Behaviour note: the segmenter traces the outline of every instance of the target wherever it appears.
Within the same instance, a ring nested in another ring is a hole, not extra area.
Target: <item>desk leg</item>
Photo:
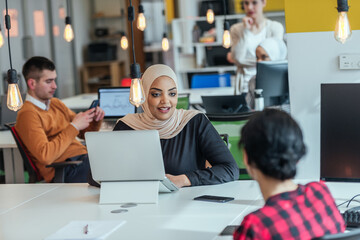
[[[16,183],[24,183],[24,164],[18,148],[14,148],[13,151],[13,157],[14,163],[13,161],[14,166],[15,180]]]
[[[12,149],[10,148],[5,148],[3,149],[4,163],[5,179],[5,183],[14,183],[14,166],[13,162]]]

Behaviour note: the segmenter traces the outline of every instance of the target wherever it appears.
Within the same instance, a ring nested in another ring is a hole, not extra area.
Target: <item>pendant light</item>
[[[138,14],[137,23],[137,27],[139,30],[144,31],[146,27],[146,19],[144,15],[144,9],[142,5],[140,4],[138,8]]]
[[[23,105],[23,101],[19,90],[18,83],[17,74],[16,70],[12,68],[11,50],[10,41],[10,32],[11,26],[10,17],[8,14],[8,5],[7,0],[5,0],[6,6],[5,24],[6,26],[8,38],[9,60],[10,64],[10,68],[7,73],[8,90],[7,93],[7,106],[10,110],[14,111],[18,111],[22,106]]]
[[[74,38],[74,34],[71,23],[70,12],[70,4],[69,0],[67,0],[67,15],[65,19],[65,23],[64,38],[67,42],[71,42]]]
[[[348,18],[347,13],[349,9],[348,2],[347,0],[337,0],[337,5],[338,5],[337,9],[338,13],[338,17],[336,23],[334,34],[335,39],[339,42],[343,44],[351,37],[352,33],[350,25]]]
[[[209,3],[209,7],[206,14],[206,19],[209,24],[212,24],[214,21],[214,13],[213,8],[211,3]]]
[[[162,43],[162,50],[166,52],[167,51],[169,50],[169,41],[167,37],[167,34],[165,33],[163,34]]]
[[[134,19],[135,12],[131,0],[129,0],[130,5],[128,8],[128,19],[130,22],[131,32],[132,42],[132,46],[133,62],[130,67],[131,84],[130,89],[130,93],[129,100],[131,104],[137,107],[138,107],[145,102],[145,96],[143,88],[141,79],[140,66],[136,62],[134,43],[133,23]]]
[[[120,45],[123,50],[126,50],[128,47],[128,40],[126,36],[125,32],[122,31],[120,34],[121,34]]]
[[[166,52],[169,50],[169,41],[167,35],[166,31],[167,33],[166,19],[165,8],[163,11],[164,21],[164,25],[165,29],[163,34],[162,43],[162,49],[165,53]]]
[[[1,23],[0,26],[0,48],[3,46],[4,42],[3,33],[2,35]]]
[[[222,42],[222,46],[225,48],[229,48],[231,44],[231,39],[229,29],[230,29],[230,25],[228,21],[226,19],[226,7],[225,0],[223,0],[224,12],[224,30]]]

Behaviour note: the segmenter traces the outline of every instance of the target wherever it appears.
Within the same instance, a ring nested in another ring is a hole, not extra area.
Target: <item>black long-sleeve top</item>
[[[233,157],[221,138],[218,133],[204,114],[196,114],[186,125],[178,135],[170,139],[161,139],[161,144],[165,169],[166,174],[178,175],[185,174],[189,179],[192,186],[216,184],[232,181],[239,178],[239,169]],[[118,121],[113,131],[122,130],[134,130],[121,121]],[[205,163],[206,159],[213,166],[210,168],[205,168]]]

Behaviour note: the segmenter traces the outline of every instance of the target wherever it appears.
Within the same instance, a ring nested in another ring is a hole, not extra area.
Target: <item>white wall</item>
[[[290,33],[288,37],[289,86],[291,107],[291,114],[299,123],[303,131],[305,140],[308,150],[307,156],[300,161],[298,171],[297,178],[320,178],[320,83],[360,83],[360,70],[339,70],[338,63],[338,56],[342,54],[360,54],[360,30],[353,31],[352,39],[342,45],[335,40],[332,32]]]

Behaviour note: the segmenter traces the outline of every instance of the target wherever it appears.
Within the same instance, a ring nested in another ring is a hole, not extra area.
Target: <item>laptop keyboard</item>
[[[348,210],[343,213],[342,214],[343,217],[347,227],[354,228],[359,228],[360,226],[360,205],[359,207],[355,207]]]

